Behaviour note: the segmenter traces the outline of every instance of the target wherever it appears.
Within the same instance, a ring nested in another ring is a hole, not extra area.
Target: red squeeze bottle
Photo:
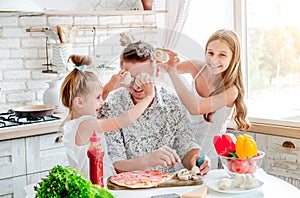
[[[87,153],[89,160],[89,165],[90,179],[92,183],[98,185],[102,187],[104,187],[103,176],[103,161],[104,153],[102,149],[100,141],[100,137],[97,134],[95,130],[90,138],[90,145],[88,150]]]

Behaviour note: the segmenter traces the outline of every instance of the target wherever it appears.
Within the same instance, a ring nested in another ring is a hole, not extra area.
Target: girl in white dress
[[[69,120],[63,125],[63,142],[66,148],[68,159],[71,167],[82,173],[85,178],[89,179],[89,169],[87,153],[90,137],[94,131],[97,131],[101,139],[101,143],[104,151],[104,177],[108,177],[116,173],[107,153],[107,147],[104,134],[103,133],[119,129],[133,123],[145,110],[153,100],[155,94],[152,79],[148,76],[143,76],[143,78],[136,77],[135,81],[139,81],[146,95],[146,97],[122,115],[113,118],[97,119],[98,109],[103,106],[104,102],[102,97],[106,98],[107,94],[105,91],[108,85],[121,83],[123,79],[124,81],[125,71],[121,71],[112,77],[109,83],[103,88],[97,76],[92,71],[86,71],[86,68],[91,64],[91,60],[89,57],[76,55],[71,55],[69,59],[75,64],[73,71],[70,72],[62,84],[61,91],[62,104],[69,109]]]
[[[226,133],[227,122],[232,114],[237,130],[246,130],[251,126],[246,119],[247,112],[247,108],[244,102],[244,97],[245,91],[243,81],[240,54],[240,43],[237,34],[230,30],[221,29],[215,32],[209,39],[206,45],[205,52],[205,62],[197,61],[185,61],[180,63],[176,53],[168,51],[169,57],[169,62],[163,65],[170,77],[179,97],[189,112],[189,122],[194,131],[195,136],[198,142],[211,159],[212,164],[212,168],[217,168],[218,157],[213,146],[213,136],[222,133]],[[185,85],[182,81],[178,73],[188,73],[192,75],[193,79],[191,92]]]

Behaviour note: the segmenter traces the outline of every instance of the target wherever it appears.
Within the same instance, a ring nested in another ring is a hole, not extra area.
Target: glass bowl
[[[263,151],[258,151],[259,155],[256,156],[251,158],[241,159],[233,157],[221,156],[219,156],[222,163],[223,168],[231,175],[238,173],[239,174],[253,174],[260,168],[261,168],[265,154]]]

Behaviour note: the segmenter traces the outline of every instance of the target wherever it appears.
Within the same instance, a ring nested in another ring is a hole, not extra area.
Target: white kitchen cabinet
[[[16,140],[12,140],[2,141],[0,143],[0,179],[23,175],[26,173],[25,154],[25,149],[24,145],[25,139],[14,139]]]
[[[296,186],[300,189],[300,162],[299,164],[300,158],[300,140],[298,139],[283,137],[277,136],[273,136],[261,134],[256,134],[256,141],[260,149],[265,151],[266,153],[263,166],[264,170],[270,174],[274,175]]]
[[[17,198],[23,198],[24,196],[23,185],[24,187],[27,183],[26,180],[26,176],[18,176],[16,177],[7,178],[3,179],[0,179],[0,197],[3,198],[9,197],[10,198],[12,197]]]
[[[62,142],[56,142],[55,140],[58,135],[57,133],[42,135],[39,136],[27,137],[11,140],[0,141],[0,187],[0,198],[8,197],[23,198],[24,194],[23,187],[30,184],[35,184],[41,181],[41,177],[42,178],[46,177],[50,169],[54,166],[59,164],[63,166],[68,166],[68,160]]]
[[[12,197],[19,198],[24,197],[24,193],[20,187],[27,184],[25,175],[26,173],[25,150],[25,139],[16,139],[14,140],[0,141],[0,198],[8,197]]]
[[[47,171],[36,173],[34,173],[27,175],[27,182],[28,186],[29,184],[33,184],[35,185],[42,181],[42,180],[40,179],[45,178],[49,175],[49,170]]]
[[[264,151],[265,155],[263,163],[262,168],[268,173],[284,180],[292,184],[300,189],[300,171],[299,173],[300,167],[300,139],[272,135],[256,133],[257,132],[250,132],[252,133],[247,132],[247,134],[251,135],[255,140],[257,144],[259,150]],[[246,132],[229,129],[228,131],[238,136]]]
[[[26,138],[26,154],[27,174],[42,172],[48,170],[49,170],[54,166],[58,164],[59,164],[63,166],[68,166],[68,160],[62,142],[55,142],[55,140],[58,135],[57,133],[53,133],[55,134],[51,134],[40,136],[30,137]]]

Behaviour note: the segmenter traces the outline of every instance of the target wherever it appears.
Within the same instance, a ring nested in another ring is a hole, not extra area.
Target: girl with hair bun
[[[86,56],[72,55],[68,59],[74,63],[74,69],[67,75],[62,84],[61,89],[61,96],[62,104],[69,109],[69,120],[64,123],[63,130],[63,141],[65,145],[70,166],[80,172],[88,179],[89,176],[87,151],[89,146],[89,141],[93,131],[97,131],[101,139],[102,146],[105,152],[104,159],[104,177],[108,177],[116,173],[107,153],[107,147],[105,139],[104,132],[108,132],[122,128],[130,125],[137,120],[140,115],[142,114],[152,101],[155,95],[153,82],[150,76],[144,76],[142,79],[136,78],[144,89],[146,96],[143,100],[140,101],[130,109],[122,114],[115,117],[109,118],[97,119],[97,115],[100,107],[104,106],[103,95],[103,87],[97,76],[93,72],[85,70],[90,66],[92,62],[90,58]],[[125,71],[121,70],[118,74],[117,74],[109,81],[123,80]]]

